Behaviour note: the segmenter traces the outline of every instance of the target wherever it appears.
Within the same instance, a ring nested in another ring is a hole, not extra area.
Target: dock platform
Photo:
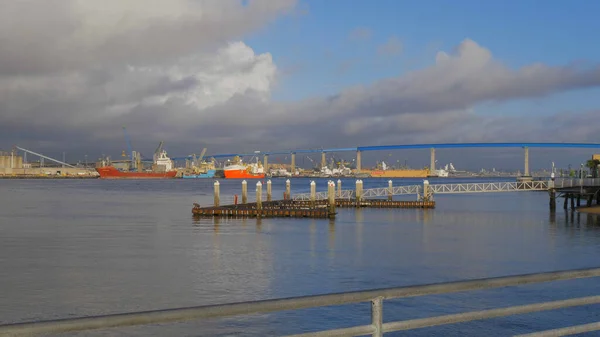
[[[337,207],[348,208],[435,208],[435,202],[429,198],[425,198],[415,201],[397,201],[388,196],[388,200],[379,198],[371,199],[362,198],[360,192],[357,198],[345,198],[335,197],[341,193],[335,190],[335,185],[334,181],[329,181],[326,199],[316,199],[316,185],[314,181],[311,182],[311,198],[307,200],[299,200],[291,197],[290,181],[286,180],[286,189],[283,200],[272,200],[271,181],[267,181],[267,200],[262,202],[262,182],[257,182],[256,202],[247,202],[247,181],[242,181],[242,202],[238,204],[236,194],[234,198],[234,204],[226,205],[220,205],[220,185],[217,180],[214,185],[214,205],[203,207],[197,203],[193,204],[192,212],[194,216],[203,217],[272,217],[335,218]],[[358,185],[362,190],[362,180]]]

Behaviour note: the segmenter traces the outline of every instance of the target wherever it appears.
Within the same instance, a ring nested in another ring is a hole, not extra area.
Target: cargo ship
[[[178,172],[177,170],[173,168],[173,162],[167,155],[166,151],[163,150],[155,157],[153,169],[149,171],[122,171],[111,165],[96,167],[96,170],[100,176],[101,179],[166,179],[175,178]]]
[[[181,178],[188,179],[209,178],[214,178],[216,174],[216,169],[209,169],[204,172],[187,174],[183,174]]]
[[[368,174],[374,178],[427,178],[430,174],[430,170],[426,168],[422,169],[389,169],[383,161],[377,168],[373,170],[365,169],[360,170],[360,174]]]
[[[261,164],[257,158],[257,163],[244,164],[239,156],[236,156],[231,163],[225,166],[223,170],[226,179],[260,179],[265,178],[265,173],[263,168]]]
[[[203,155],[202,153],[201,158],[197,159],[194,155],[194,158],[192,162],[192,167],[184,171],[181,177],[185,179],[196,179],[215,178],[216,176],[217,169],[216,169],[214,161],[201,161]]]

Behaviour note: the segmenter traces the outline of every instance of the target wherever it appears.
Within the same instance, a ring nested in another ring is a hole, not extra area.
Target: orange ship
[[[175,178],[178,172],[177,169],[174,169],[172,160],[167,155],[165,150],[155,153],[154,164],[157,168],[162,166],[163,170],[154,170],[149,172],[139,171],[121,171],[111,165],[103,166],[106,164],[103,160],[102,166],[96,168],[96,170],[99,174],[101,179],[162,179]]]
[[[236,156],[231,164],[224,167],[224,174],[226,179],[261,179],[265,177],[265,174],[262,166],[259,162],[248,164],[243,164],[240,157]]]
[[[108,166],[104,167],[100,167],[96,169],[102,179],[158,179],[175,178],[178,170],[173,170],[165,172],[143,172],[125,171],[121,171],[117,169],[113,166]]]

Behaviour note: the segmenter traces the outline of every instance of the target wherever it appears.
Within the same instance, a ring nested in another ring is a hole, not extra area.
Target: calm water
[[[76,180],[69,181],[34,180],[0,180],[0,322],[4,323],[244,301],[527,273],[600,266],[600,226],[596,217],[566,213],[560,208],[553,217],[548,212],[548,194],[537,192],[436,196],[437,208],[433,210],[341,209],[335,221],[294,219],[194,220],[191,214],[192,203],[211,204],[213,180],[128,181]],[[94,336],[147,336],[280,335],[369,323],[371,305],[366,304],[216,320],[86,332],[77,335]],[[600,293],[600,284],[592,279],[496,290],[388,301],[384,302],[384,321],[413,318],[596,294]],[[406,336],[503,336],[597,321],[599,305],[403,332]],[[241,191],[239,182],[221,181],[221,194],[230,196]],[[309,179],[293,179],[293,192],[308,192]],[[274,179],[273,196],[282,196],[284,179]],[[365,188],[388,185],[385,180],[365,180]],[[353,180],[344,180],[343,188],[352,188]],[[326,188],[325,180],[317,182],[319,191]],[[252,181],[247,188],[252,196],[255,188]],[[406,180],[394,180],[395,184],[411,184]]]

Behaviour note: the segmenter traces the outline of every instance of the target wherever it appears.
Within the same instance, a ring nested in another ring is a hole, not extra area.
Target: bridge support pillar
[[[566,211],[568,208],[568,203],[570,194],[569,196],[569,194],[565,194],[564,197],[564,203],[563,207]]]
[[[263,166],[264,168],[264,172],[266,173],[270,172],[268,170],[268,156],[266,153],[264,156],[264,162]]]
[[[435,165],[436,167],[435,160],[435,148],[431,148],[430,151],[430,175],[435,175]]]
[[[296,155],[295,153],[291,153],[291,172],[293,176],[295,173],[295,155]]]
[[[326,156],[325,152],[322,152],[321,159],[321,168],[322,168],[326,167],[327,163],[326,160]]]
[[[356,169],[359,173],[361,170],[361,152],[359,149],[356,154]]]
[[[529,163],[529,149],[528,147],[524,147],[524,175],[525,177],[529,177],[530,176]]]

